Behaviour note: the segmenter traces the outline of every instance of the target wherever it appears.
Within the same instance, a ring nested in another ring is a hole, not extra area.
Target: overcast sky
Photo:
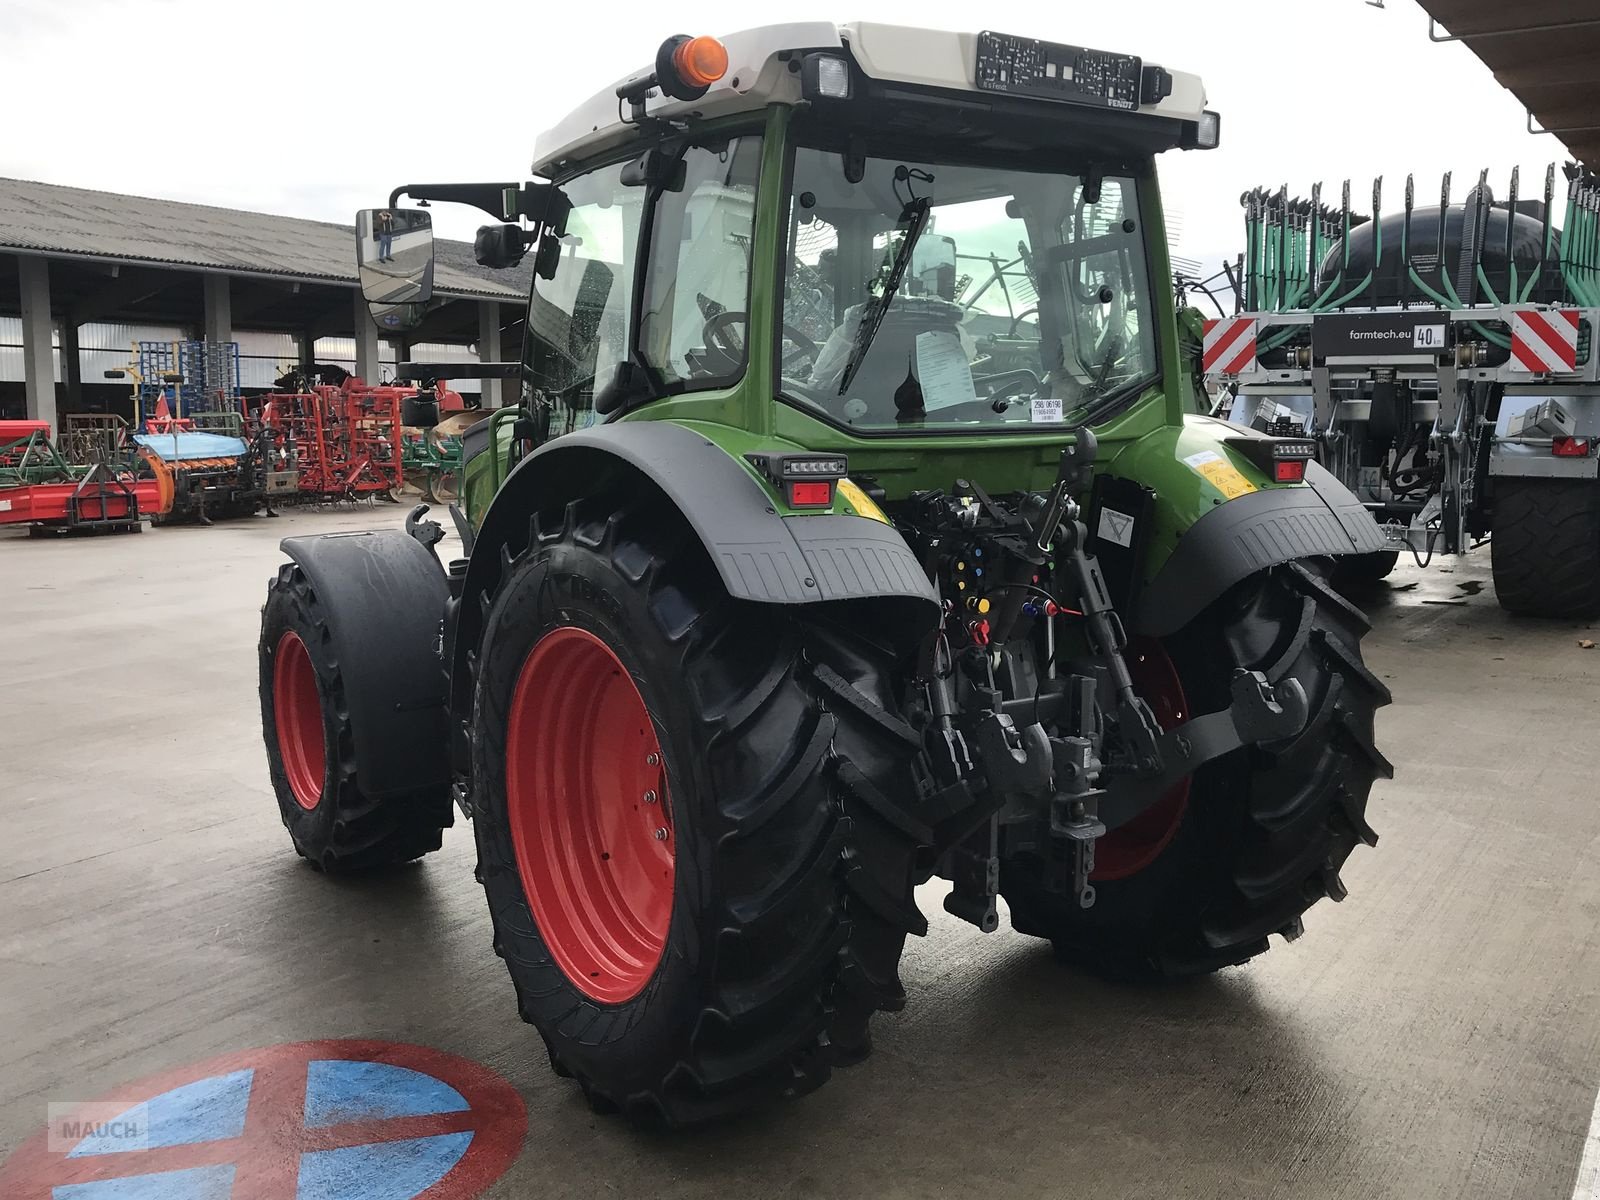
[[[246,4],[238,0],[0,0],[0,39],[7,98],[0,120],[0,175],[344,222],[406,180],[516,180],[527,173],[535,134],[585,97],[646,63],[668,33],[728,32],[758,22],[759,5],[711,0],[676,6],[612,2],[572,7],[479,0],[288,0]],[[1346,175],[1364,207],[1374,174],[1386,175],[1385,210],[1399,208],[1406,171],[1417,172],[1419,195],[1433,201],[1444,169],[1453,169],[1458,199],[1484,166],[1501,197],[1512,165],[1522,164],[1524,198],[1540,194],[1545,164],[1565,154],[1555,138],[1526,134],[1524,110],[1463,45],[1430,43],[1426,18],[1413,0],[1386,0],[1383,10],[1359,0],[1132,0],[1018,5],[1013,13],[974,3],[857,0],[816,16],[1010,32],[1128,53],[1203,76],[1212,107],[1223,114],[1223,149],[1166,155],[1161,169],[1167,203],[1183,220],[1179,252],[1213,267],[1241,246],[1240,192],[1261,183],[1304,193],[1319,178],[1333,202]],[[440,232],[468,237],[479,220],[440,209]]]

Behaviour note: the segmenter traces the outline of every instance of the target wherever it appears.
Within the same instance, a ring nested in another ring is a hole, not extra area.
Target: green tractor
[[[996,34],[807,22],[664,43],[652,67],[597,95],[538,141],[530,183],[406,186],[359,222],[363,278],[384,327],[421,319],[432,265],[428,214],[398,201],[465,201],[496,218],[476,239],[481,263],[534,268],[521,363],[478,368],[519,378],[521,400],[468,431],[458,559],[436,560],[442,528],[415,509],[403,530],[292,538],[263,610],[259,686],[272,783],[298,853],[328,873],[400,864],[438,848],[457,804],[474,822],[480,879],[520,1011],[596,1109],[681,1125],[811,1090],[870,1051],[869,1018],[906,1002],[897,967],[907,935],[928,931],[914,889],[935,875],[951,883],[945,910],[990,932],[1009,919],[1075,965],[1124,979],[1160,980],[1219,970],[1299,935],[1309,906],[1345,895],[1338,871],[1355,844],[1376,839],[1363,814],[1374,778],[1391,770],[1374,744],[1374,712],[1390,695],[1360,657],[1367,621],[1326,582],[1338,557],[1380,551],[1384,538],[1356,499],[1315,463],[1310,442],[1264,436],[1194,414],[1170,276],[1154,156],[1217,144],[1200,79],[1134,57]]]

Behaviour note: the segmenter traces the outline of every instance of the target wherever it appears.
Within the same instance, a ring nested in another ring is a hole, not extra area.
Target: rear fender
[[[1102,467],[1107,474],[1132,480],[1155,493],[1141,519],[1149,524],[1138,544],[1145,546],[1131,624],[1138,633],[1165,637],[1184,627],[1236,583],[1271,566],[1306,558],[1372,553],[1388,548],[1382,532],[1358,499],[1319,464],[1308,463],[1304,484],[1282,485],[1269,481],[1251,462],[1222,441],[1242,434],[1236,425],[1196,415],[1179,427],[1164,427],[1119,449]]]
[[[705,548],[730,597],[774,606],[867,601],[895,609],[886,625],[912,642],[937,623],[940,609],[936,591],[904,539],[888,524],[847,513],[787,517],[780,515],[771,496],[737,457],[700,432],[666,420],[607,423],[568,434],[546,444],[511,471],[485,514],[474,543],[452,629],[451,663],[452,707],[458,716],[468,712],[471,701],[467,656],[478,646],[487,609],[505,564],[527,546],[532,515],[610,490],[622,479],[643,478],[682,516]]]
[[[391,530],[286,538],[280,547],[302,570],[327,618],[350,717],[358,779],[364,793],[374,796],[446,783],[451,779],[447,738],[446,683],[441,655],[441,631],[448,593],[445,576],[429,550],[403,531]]]

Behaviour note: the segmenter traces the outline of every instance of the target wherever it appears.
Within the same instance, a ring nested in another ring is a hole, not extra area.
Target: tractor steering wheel
[[[734,370],[744,359],[746,338],[735,333],[733,327],[737,325],[748,325],[748,312],[736,310],[724,310],[709,317],[705,323],[703,336],[707,350],[722,362],[729,371]],[[800,356],[814,364],[821,350],[812,339],[791,325],[785,323],[780,326],[785,339],[795,347],[795,354],[782,356],[786,370],[792,359]]]

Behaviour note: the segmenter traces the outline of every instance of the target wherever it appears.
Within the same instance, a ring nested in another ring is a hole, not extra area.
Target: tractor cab
[[[993,33],[958,34],[881,25],[812,23],[759,28],[723,38],[668,38],[652,67],[604,89],[537,140],[533,168],[548,184],[409,186],[390,199],[465,199],[506,220],[479,232],[479,262],[508,266],[538,248],[520,373],[544,434],[558,434],[612,419],[695,414],[730,425],[846,447],[863,439],[959,433],[1061,438],[1072,424],[1102,424],[1144,396],[1175,419],[1182,402],[1166,403],[1171,314],[1165,240],[1152,156],[1169,149],[1215,147],[1220,129],[1198,78],[1132,56]],[[428,278],[419,262],[407,274],[403,303],[370,231],[412,226],[405,209],[364,212],[358,222],[364,274],[384,321],[425,307]]]

